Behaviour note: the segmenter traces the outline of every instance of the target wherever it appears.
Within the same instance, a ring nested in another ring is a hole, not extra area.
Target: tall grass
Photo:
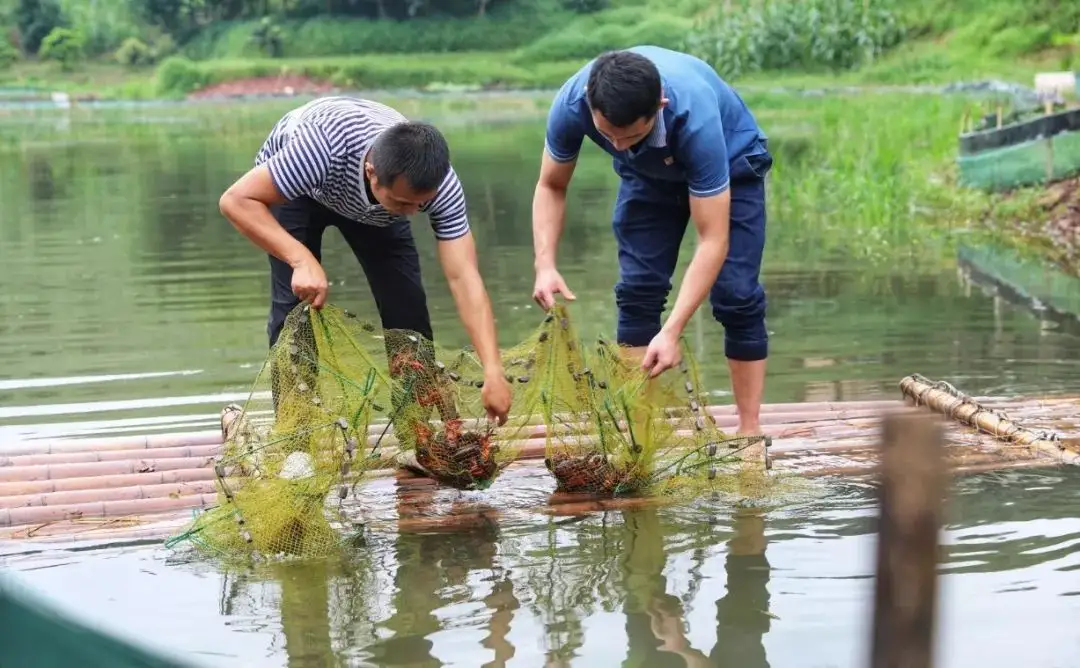
[[[926,261],[926,247],[949,242],[953,234],[989,229],[978,223],[992,217],[1005,223],[1032,210],[1032,197],[1018,197],[1006,204],[1003,198],[956,186],[955,154],[959,121],[971,101],[957,96],[894,94],[871,94],[800,98],[778,94],[754,94],[745,97],[767,133],[776,137],[776,161],[770,183],[770,243],[788,246],[831,244],[832,248],[806,249],[816,257],[825,257],[832,250],[879,262]]]
[[[904,39],[904,30],[895,9],[896,0],[742,0],[733,11],[717,10],[704,19],[687,41],[687,48],[711,64],[726,77],[734,78],[754,72],[787,69],[808,70],[843,70],[872,61]]]

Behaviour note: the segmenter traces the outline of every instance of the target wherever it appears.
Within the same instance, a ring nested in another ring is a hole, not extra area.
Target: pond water
[[[291,565],[250,573],[222,573],[151,545],[9,557],[11,570],[60,605],[107,628],[206,666],[565,666],[864,666],[873,570],[873,496],[860,484],[838,481],[823,498],[766,513],[696,507],[600,513],[573,520],[510,522],[432,534],[376,533],[352,564]],[[285,104],[270,103],[237,111],[224,107],[157,112],[151,119],[109,111],[12,114],[0,121],[0,258],[6,279],[0,306],[0,446],[32,438],[214,428],[222,403],[244,399],[266,352],[267,259],[219,216],[216,198],[244,169]],[[775,200],[765,269],[772,346],[766,402],[898,397],[897,381],[915,371],[975,394],[1080,393],[1080,337],[960,283],[952,253],[930,240],[920,240],[918,263],[907,252],[859,254],[813,211],[794,212]],[[940,665],[1067,666],[1080,650],[1069,619],[1079,611],[1080,475],[1056,471],[982,475],[962,480],[952,498],[943,571]],[[456,168],[465,183],[483,271],[505,346],[523,338],[542,318],[531,302],[531,194],[543,136],[540,118],[510,124],[458,113],[446,125]],[[573,189],[559,264],[578,299],[571,311],[587,337],[615,331],[612,288],[617,272],[609,218],[616,184],[607,161],[591,150]],[[374,319],[374,303],[346,245],[331,231],[323,243],[333,302]],[[466,343],[422,217],[415,224],[437,337],[447,346]],[[717,403],[730,403],[720,327],[704,312],[688,330]],[[772,141],[781,166],[787,150],[782,132]],[[775,178],[798,180],[799,172],[778,167]],[[1026,631],[1048,641],[1018,643]]]

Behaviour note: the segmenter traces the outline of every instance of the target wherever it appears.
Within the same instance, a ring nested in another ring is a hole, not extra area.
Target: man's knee
[[[619,344],[631,346],[646,346],[661,328],[661,317],[670,289],[670,284],[620,281],[615,288],[615,296],[618,313],[618,324],[617,339]]]
[[[764,359],[768,356],[768,334],[765,321],[767,306],[767,297],[763,287],[755,280],[718,282],[710,294],[714,318],[725,328],[725,355],[732,360],[753,361]]]

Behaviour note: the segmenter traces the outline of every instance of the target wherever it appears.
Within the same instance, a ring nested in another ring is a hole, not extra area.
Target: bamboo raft
[[[0,459],[0,540],[37,541],[69,541],[161,540],[190,520],[194,511],[218,503],[213,464],[222,447],[222,434],[215,432],[39,442],[7,447]],[[1080,465],[1080,397],[1028,398],[970,398],[949,385],[914,374],[900,381],[901,398],[890,400],[767,404],[761,408],[763,430],[773,439],[768,451],[772,470],[806,476],[862,476],[875,475],[881,417],[897,410],[931,410],[946,419],[948,442],[944,459],[953,476],[1003,469]],[[351,502],[363,506],[366,515],[388,522],[398,531],[447,529],[517,514],[570,515],[658,503],[651,498],[594,498],[554,492],[554,481],[543,467],[545,426],[539,424],[527,433],[517,462],[508,468],[484,495],[463,495],[451,489],[438,489],[432,480],[393,468],[389,452],[383,468],[372,473]],[[731,405],[711,409],[721,429],[734,429],[737,418]]]

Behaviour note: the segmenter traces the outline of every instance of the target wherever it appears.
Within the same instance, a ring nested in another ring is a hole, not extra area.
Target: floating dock
[[[191,520],[194,512],[218,504],[214,465],[223,443],[218,430],[184,434],[31,442],[6,448],[0,459],[0,540],[31,541],[107,541],[167,538]],[[762,407],[763,430],[772,439],[769,451],[772,472],[814,477],[872,475],[876,468],[882,416],[900,410],[927,410],[944,417],[948,442],[944,458],[951,473],[958,475],[1013,468],[1049,467],[1080,464],[1080,397],[968,397],[951,386],[915,374],[902,380],[898,399],[855,401],[769,404]],[[526,437],[517,462],[508,467],[487,492],[463,494],[451,489],[437,489],[441,502],[431,504],[434,481],[386,466],[369,474],[353,502],[389,507],[386,514],[398,530],[429,529],[476,521],[503,513],[573,514],[653,503],[649,498],[602,499],[554,493],[555,482],[543,465],[544,425],[538,425]],[[720,429],[734,429],[737,421],[733,405],[712,408]],[[504,489],[512,507],[500,507]],[[425,492],[428,502],[416,501]]]

